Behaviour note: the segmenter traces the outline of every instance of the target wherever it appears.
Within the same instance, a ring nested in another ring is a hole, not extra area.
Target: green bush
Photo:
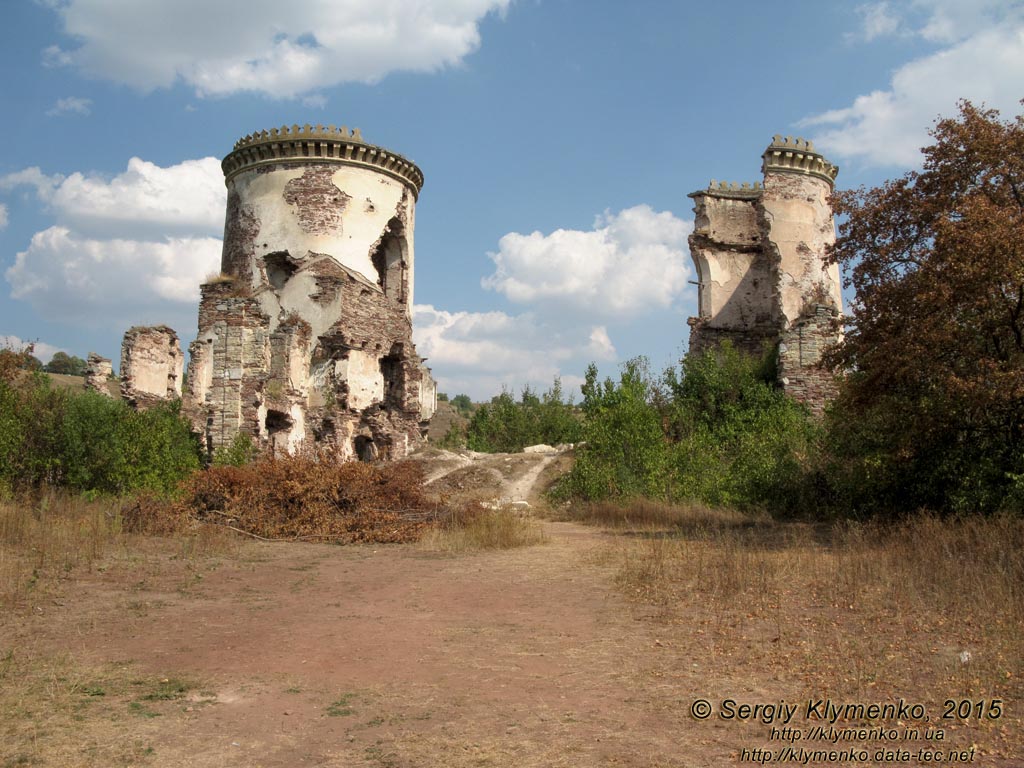
[[[217,449],[212,458],[212,466],[228,466],[241,467],[254,461],[259,455],[259,450],[249,435],[240,432],[236,434],[231,444]]]
[[[166,494],[172,492],[183,477],[201,465],[199,445],[185,420],[180,417],[180,403],[167,404],[137,412],[123,403],[93,392],[76,393],[52,387],[46,375],[36,374],[25,378],[0,380],[0,490],[4,493],[48,487],[63,487],[87,493],[120,494],[144,489]]]
[[[670,400],[669,432],[675,435],[672,497],[698,500],[708,504],[743,508],[764,507],[777,512],[792,511],[803,501],[807,458],[819,437],[819,430],[804,408],[786,396],[776,387],[773,355],[760,360],[740,353],[727,343],[711,353],[687,356],[682,363],[680,377],[669,371],[665,378]]]
[[[806,500],[808,476],[807,458],[820,432],[803,407],[788,399],[775,387],[772,359],[758,360],[745,356],[726,344],[714,352],[685,358],[679,370],[670,369],[656,382],[642,358],[626,362],[618,382],[607,379],[599,385],[595,366],[588,369],[584,391],[584,445],[577,452],[577,463],[555,491],[556,495],[592,501],[611,498],[645,497],[747,508],[763,507],[780,513],[795,510]]]
[[[653,404],[656,387],[650,376],[646,360],[638,358],[625,363],[618,384],[609,378],[599,384],[597,368],[592,363],[588,368],[583,389],[584,398],[582,406],[584,420],[582,437],[585,444],[578,449],[574,467],[555,490],[555,495],[593,501],[608,498],[645,496],[662,498],[665,493],[668,463],[668,444],[662,429],[661,416]]]
[[[518,403],[507,390],[493,398],[490,403],[479,406],[474,413],[467,428],[466,446],[472,450],[486,452],[518,452],[528,445],[571,443],[578,441],[582,432],[579,416],[571,401],[564,402],[560,380],[556,378],[551,389],[539,397],[528,387],[524,388]]]

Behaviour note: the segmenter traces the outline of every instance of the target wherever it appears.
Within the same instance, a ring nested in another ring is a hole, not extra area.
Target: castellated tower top
[[[416,198],[423,185],[424,175],[414,163],[398,154],[366,142],[357,127],[351,131],[345,126],[305,125],[301,127],[296,125],[255,132],[237,141],[231,153],[226,156],[221,165],[227,182],[243,171],[266,165],[284,163],[331,163],[364,167],[392,177],[408,185]]]
[[[838,173],[838,167],[828,161],[819,153],[815,151],[813,142],[797,137],[775,135],[772,142],[763,154],[762,172],[766,174],[771,173],[787,173],[809,175],[822,179],[832,186]]]

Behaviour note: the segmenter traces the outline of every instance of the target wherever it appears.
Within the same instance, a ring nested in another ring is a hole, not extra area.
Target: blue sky
[[[891,0],[887,2],[691,2],[663,0],[319,0],[220,2],[211,0],[12,0],[4,3],[0,51],[4,152],[0,159],[0,331],[10,344],[34,340],[43,359],[59,348],[83,357],[91,350],[118,360],[121,335],[132,324],[168,323],[186,344],[195,337],[198,284],[218,268],[225,193],[218,163],[239,137],[257,130],[294,123],[358,125],[366,139],[414,159],[427,177],[416,214],[416,341],[444,391],[485,399],[506,386],[547,388],[556,374],[574,391],[590,361],[611,374],[623,360],[644,353],[658,370],[682,355],[696,300],[686,238],[693,224],[689,193],[715,180],[758,181],[761,153],[776,133],[809,137],[840,169],[838,187],[873,185],[916,166],[930,125],[964,97],[1016,116],[1024,93],[1024,3],[1007,0]]]

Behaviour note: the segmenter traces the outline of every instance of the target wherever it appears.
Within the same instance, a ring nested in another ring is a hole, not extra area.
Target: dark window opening
[[[378,245],[370,258],[378,276],[378,282],[387,297],[403,303],[406,297],[407,267],[406,259],[407,245],[404,235],[404,226],[396,217],[389,222]]]
[[[399,355],[392,353],[380,359],[380,368],[384,383],[384,402],[388,404],[401,404],[403,398],[404,378],[404,370]]]
[[[286,414],[280,411],[274,410],[268,410],[265,420],[265,427],[270,435],[283,431],[289,430],[293,423],[291,418]]]
[[[357,458],[363,462],[371,462],[377,459],[378,452],[376,446],[372,438],[364,436],[357,436],[354,441],[354,447]]]
[[[270,253],[264,257],[265,267],[268,281],[273,288],[278,291],[282,290],[286,283],[296,272],[297,268],[290,260],[286,251]]]

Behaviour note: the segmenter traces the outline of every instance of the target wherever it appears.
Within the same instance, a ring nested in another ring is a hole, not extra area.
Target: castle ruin
[[[221,274],[201,286],[198,339],[189,346],[190,362],[182,405],[212,452],[244,434],[278,452],[294,452],[303,444],[333,445],[343,458],[402,458],[422,436],[422,428],[436,408],[436,385],[412,343],[415,204],[424,179],[418,167],[399,155],[364,141],[358,129],[306,125],[258,132],[238,141],[222,163],[228,192]]]
[[[762,156],[763,182],[737,184],[712,181],[708,188],[688,195],[694,200],[695,228],[688,241],[698,277],[698,317],[690,318],[690,350],[698,353],[728,339],[739,350],[759,356],[772,350],[777,356],[779,382],[786,392],[818,414],[834,391],[833,376],[819,365],[823,349],[838,338],[841,295],[838,266],[825,262],[826,248],[835,241],[834,219],[829,202],[838,168],[814,150],[812,142],[798,138],[776,136]]]

